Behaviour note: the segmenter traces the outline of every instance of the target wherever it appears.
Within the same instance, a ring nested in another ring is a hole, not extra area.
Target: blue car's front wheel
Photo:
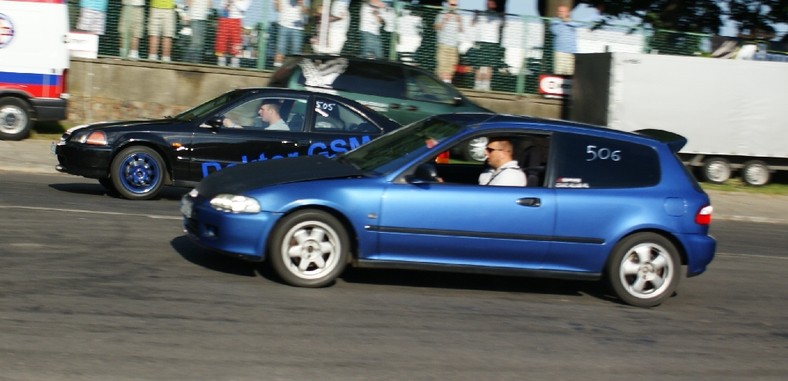
[[[121,151],[114,159],[112,163],[111,174],[112,183],[116,191],[123,197],[133,200],[141,200],[155,198],[163,186],[166,175],[166,168],[160,155],[154,150],[145,146],[131,146]]]
[[[332,215],[323,211],[315,210],[302,210],[286,216],[278,223],[271,236],[269,243],[268,259],[274,270],[286,283],[296,286],[305,287],[321,287],[332,283],[342,272],[347,264],[350,250],[348,235],[343,225]]]

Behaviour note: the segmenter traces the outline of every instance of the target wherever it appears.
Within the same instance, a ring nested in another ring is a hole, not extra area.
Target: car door
[[[190,179],[197,181],[218,170],[241,163],[295,156],[306,154],[309,146],[309,136],[304,130],[305,120],[308,116],[308,106],[310,100],[308,95],[300,96],[272,97],[259,94],[253,97],[246,98],[205,121],[195,132],[191,146],[190,169]],[[260,109],[264,104],[277,106],[280,119],[287,124],[288,129],[284,130],[267,128],[272,126],[260,118]]]
[[[436,183],[421,184],[393,183],[386,190],[382,202],[379,220],[379,255],[373,259],[459,266],[477,266],[534,269],[539,268],[550,246],[556,210],[553,190],[545,188],[507,187]]]

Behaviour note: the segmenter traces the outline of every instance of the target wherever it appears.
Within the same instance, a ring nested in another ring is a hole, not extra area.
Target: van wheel
[[[703,167],[703,175],[704,179],[710,182],[720,184],[725,182],[731,177],[732,171],[731,167],[728,161],[722,158],[714,157],[705,161]]]
[[[29,136],[33,123],[30,115],[30,111],[27,103],[23,100],[13,97],[4,97],[0,99],[0,139],[5,140],[21,140]]]
[[[659,234],[651,233],[637,233],[625,238],[616,245],[611,254],[607,267],[607,278],[614,293],[624,302],[630,305],[640,307],[653,307],[662,303],[674,293],[679,284],[681,264],[677,249],[669,240]]]
[[[768,183],[770,179],[770,171],[768,166],[765,162],[757,160],[746,162],[742,170],[741,175],[744,182],[752,186],[762,186]]]

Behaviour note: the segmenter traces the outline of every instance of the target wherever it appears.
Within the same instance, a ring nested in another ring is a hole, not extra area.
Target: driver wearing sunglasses
[[[479,185],[505,186],[526,186],[527,182],[525,173],[519,166],[517,161],[513,159],[513,145],[510,140],[503,138],[490,138],[485,149],[487,158],[486,161],[490,168],[490,170],[483,172],[479,177]]]

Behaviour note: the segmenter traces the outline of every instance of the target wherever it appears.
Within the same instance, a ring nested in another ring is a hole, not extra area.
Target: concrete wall
[[[68,91],[71,95],[67,120],[65,124],[71,126],[86,123],[109,120],[152,119],[178,113],[234,88],[266,86],[270,72],[242,69],[229,69],[212,66],[156,63],[143,61],[131,61],[108,58],[96,59],[75,59],[71,63],[68,80]],[[561,102],[536,96],[518,96],[510,94],[466,91],[466,95],[478,103],[499,113],[519,114],[552,118],[559,118],[561,114]]]

